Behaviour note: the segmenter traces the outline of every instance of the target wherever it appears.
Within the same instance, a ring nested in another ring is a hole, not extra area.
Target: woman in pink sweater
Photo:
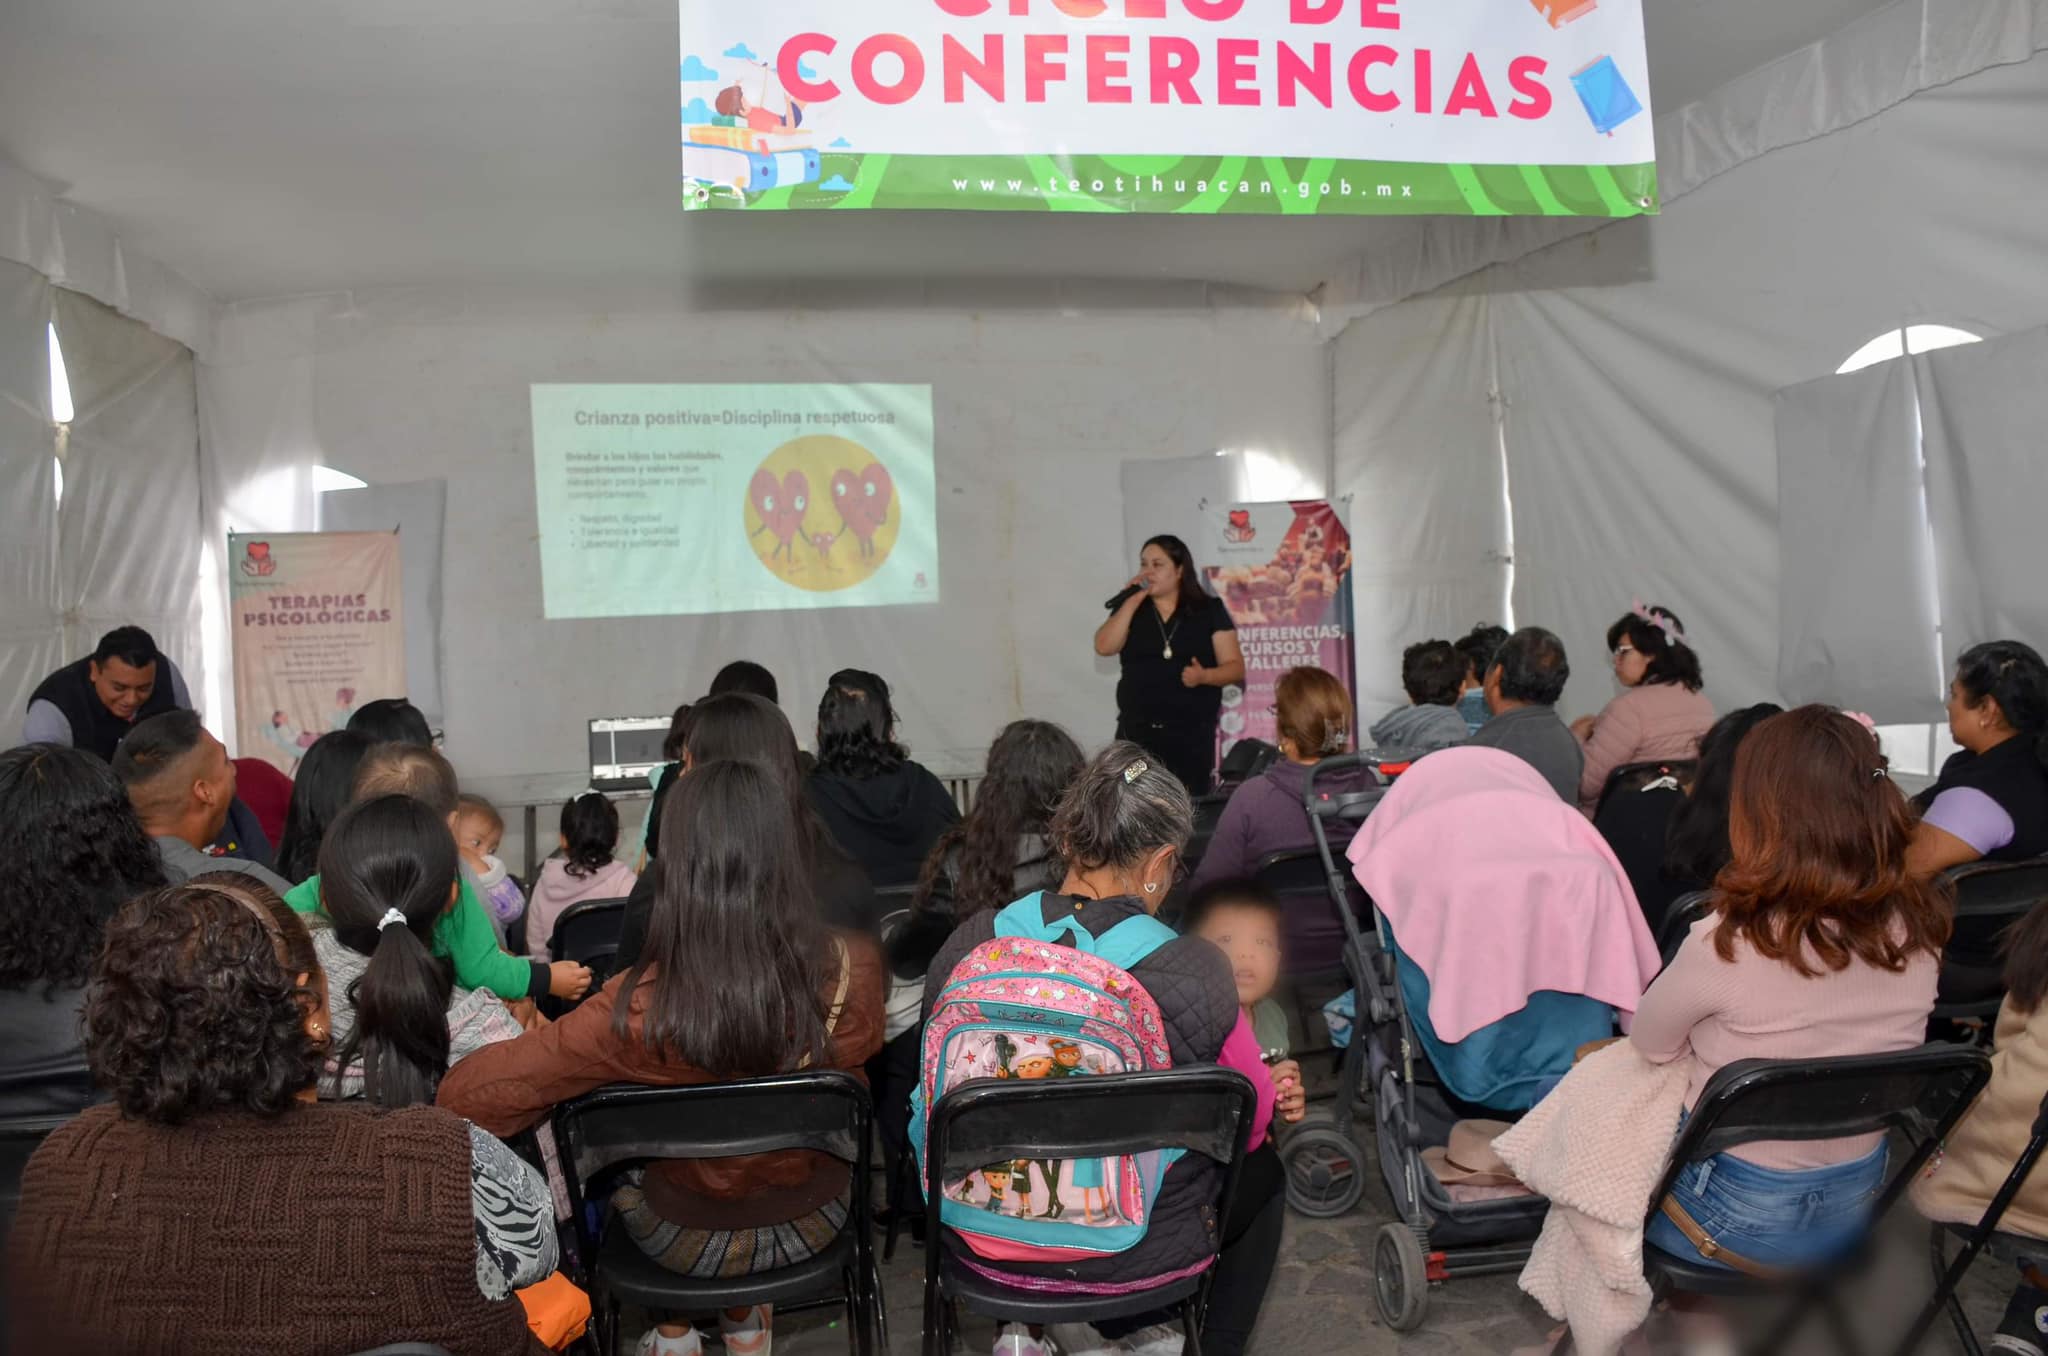
[[[623,899],[630,894],[637,877],[632,868],[614,858],[620,828],[616,809],[607,797],[593,790],[564,803],[560,819],[560,852],[543,863],[527,911],[526,943],[529,957],[546,963],[552,934],[562,914],[575,904],[596,899]]]
[[[1720,1067],[1748,1058],[1802,1059],[1899,1051],[1921,1044],[1951,921],[1941,886],[1911,877],[1904,866],[1913,818],[1868,728],[1828,707],[1807,706],[1769,718],[1754,729],[1737,751],[1730,809],[1731,863],[1717,876],[1714,912],[1698,923],[1638,1006],[1630,1039],[1651,1062],[1689,1061],[1688,1109]],[[1858,1239],[1884,1174],[1885,1150],[1880,1136],[1849,1139],[1750,1143],[1683,1169],[1662,1214],[1646,1230],[1646,1242],[1691,1261],[1700,1255],[1687,1233],[1711,1238],[1723,1254],[1768,1267],[1796,1266],[1834,1255]]]
[[[1608,629],[1607,639],[1616,678],[1624,690],[1595,717],[1580,717],[1571,727],[1583,745],[1585,756],[1579,791],[1580,808],[1592,816],[1610,774],[1619,766],[1651,760],[1696,758],[1699,740],[1716,720],[1713,705],[1702,694],[1702,669],[1677,616],[1666,608],[1637,605]]]

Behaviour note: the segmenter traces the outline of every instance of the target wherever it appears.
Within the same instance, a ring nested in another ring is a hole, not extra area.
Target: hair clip
[[[1631,607],[1632,614],[1658,628],[1664,635],[1668,643],[1682,643],[1686,640],[1683,630],[1667,615],[1661,615],[1638,599],[1633,599]]]
[[[1873,780],[1880,780],[1885,778],[1888,774],[1888,769],[1881,766],[1873,769]]]
[[[387,928],[394,925],[403,927],[407,925],[407,919],[405,913],[394,907],[387,910],[377,925],[380,933]]]
[[[1123,770],[1122,777],[1126,785],[1134,784],[1136,780],[1150,770],[1150,764],[1143,759],[1135,760]]]
[[[1859,724],[1874,736],[1877,734],[1877,725],[1871,716],[1863,712],[1846,710],[1841,713]]]

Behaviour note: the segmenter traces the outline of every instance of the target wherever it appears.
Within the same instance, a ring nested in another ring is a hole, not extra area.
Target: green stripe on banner
[[[1235,189],[1244,171],[1247,161],[1245,157],[1227,157],[1220,161],[1210,180],[1208,188],[1175,210],[1187,214],[1215,214],[1235,196]]]
[[[1603,202],[1614,216],[1638,215],[1641,210],[1623,194],[1609,167],[1602,165],[1588,166],[1588,173]]]
[[[1492,202],[1479,182],[1471,165],[1454,164],[1446,167],[1473,215],[1488,216],[1506,215],[1505,211]]]
[[[1520,169],[1520,173],[1531,194],[1545,215],[1572,215],[1571,209],[1565,206],[1556,195],[1542,170],[1537,166],[1523,165]]]
[[[867,208],[872,205],[886,177],[891,159],[887,154],[861,156],[854,189],[838,198],[831,205],[834,210]]]
[[[1116,212],[1120,210],[1114,205],[1095,198],[1085,191],[1074,192],[1063,189],[1044,194],[1044,201],[1051,210],[1069,212]],[[1026,155],[1025,161],[1041,184],[1073,179],[1080,176],[1062,171],[1050,155]]]

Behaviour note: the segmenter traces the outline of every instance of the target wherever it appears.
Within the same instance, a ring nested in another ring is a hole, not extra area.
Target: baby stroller
[[[1291,1206],[1317,1216],[1344,1213],[1362,1194],[1364,1157],[1350,1134],[1354,1098],[1362,1087],[1373,1095],[1376,1146],[1381,1172],[1401,1222],[1383,1225],[1375,1241],[1375,1297],[1383,1320],[1395,1331],[1411,1331],[1425,1320],[1430,1286],[1456,1277],[1517,1271],[1526,1262],[1547,1210],[1548,1200],[1533,1194],[1456,1200],[1425,1161],[1424,1151],[1446,1146],[1454,1123],[1474,1116],[1513,1120],[1565,1069],[1578,1042],[1612,1035],[1612,1008],[1593,999],[1566,993],[1538,993],[1522,1009],[1449,1043],[1438,1040],[1429,1020],[1429,980],[1402,951],[1386,917],[1375,908],[1370,933],[1356,926],[1350,908],[1339,907],[1350,937],[1345,962],[1356,986],[1358,1021],[1346,1054],[1334,1123],[1294,1131],[1282,1145]],[[1352,891],[1349,865],[1331,849],[1328,822],[1337,818],[1362,820],[1387,793],[1356,797],[1363,805],[1321,800],[1311,776],[1306,803],[1333,900],[1344,901]],[[1544,784],[1550,803],[1570,812]],[[1487,758],[1513,756],[1474,750]]]

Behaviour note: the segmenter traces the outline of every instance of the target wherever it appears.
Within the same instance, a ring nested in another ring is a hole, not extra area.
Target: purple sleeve
[[[1939,793],[1923,817],[1923,821],[1950,834],[1968,844],[1982,857],[2013,842],[2015,830],[2011,817],[1992,797],[1980,790],[1969,787],[1956,787]]]
[[[1264,1144],[1273,1116],[1276,1093],[1270,1070],[1261,1057],[1261,1049],[1248,1018],[1240,1010],[1236,1023],[1226,1039],[1218,1056],[1219,1065],[1244,1074],[1251,1082],[1256,1094],[1251,1136],[1248,1142],[1253,1149]]]

